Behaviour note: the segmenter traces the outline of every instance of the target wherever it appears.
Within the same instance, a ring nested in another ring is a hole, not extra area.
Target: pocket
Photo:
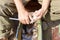
[[[60,20],[60,0],[56,1],[58,0],[53,0],[55,1],[52,0],[51,3],[51,13],[50,11],[51,20],[55,21],[56,20]]]

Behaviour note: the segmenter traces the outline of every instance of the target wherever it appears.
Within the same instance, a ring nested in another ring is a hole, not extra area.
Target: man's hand
[[[44,14],[48,9],[50,1],[51,0],[43,0],[41,9],[39,9],[39,10],[34,12],[33,14],[34,18],[33,16],[33,21],[38,21],[36,20],[41,19]]]
[[[29,12],[26,11],[22,2],[22,0],[14,0],[14,2],[16,6],[18,13],[18,17],[19,21],[23,24],[29,24]]]
[[[23,24],[29,24],[29,13],[28,12],[24,10],[23,12],[23,10],[19,12],[18,15],[19,21]]]
[[[37,21],[37,20],[41,19],[43,15],[43,14],[46,12],[42,9],[39,10],[34,12],[33,15],[33,20]]]

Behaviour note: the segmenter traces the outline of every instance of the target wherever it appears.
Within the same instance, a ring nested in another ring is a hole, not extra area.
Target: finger
[[[41,19],[42,16],[38,16],[37,19],[37,20]]]
[[[32,16],[30,14],[29,17],[30,21],[33,20]]]
[[[37,11],[36,11],[31,15],[36,16],[37,15]]]
[[[25,24],[29,24],[29,18],[26,18],[25,22],[27,23]]]
[[[25,20],[21,20],[19,21],[23,24],[26,24]]]
[[[41,13],[44,13],[40,10],[39,11],[35,11],[34,15],[38,17],[39,15],[40,17]]]
[[[38,11],[35,11],[34,14],[36,17],[38,15]]]
[[[37,18],[38,17],[34,16],[30,23],[34,23],[37,19]]]

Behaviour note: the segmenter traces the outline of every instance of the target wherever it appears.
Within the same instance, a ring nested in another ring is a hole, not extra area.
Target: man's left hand
[[[39,10],[34,12],[33,15],[33,20],[37,21],[37,20],[41,19],[45,12],[43,9],[41,9]]]

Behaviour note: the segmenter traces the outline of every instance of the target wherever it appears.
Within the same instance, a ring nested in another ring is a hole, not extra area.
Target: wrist
[[[46,10],[42,8],[38,10],[40,12],[40,16],[43,16],[45,14]]]
[[[47,10],[46,8],[42,8],[38,10],[42,12],[42,14],[43,14],[48,11]]]
[[[47,9],[45,8],[41,8],[41,9],[44,13]]]

